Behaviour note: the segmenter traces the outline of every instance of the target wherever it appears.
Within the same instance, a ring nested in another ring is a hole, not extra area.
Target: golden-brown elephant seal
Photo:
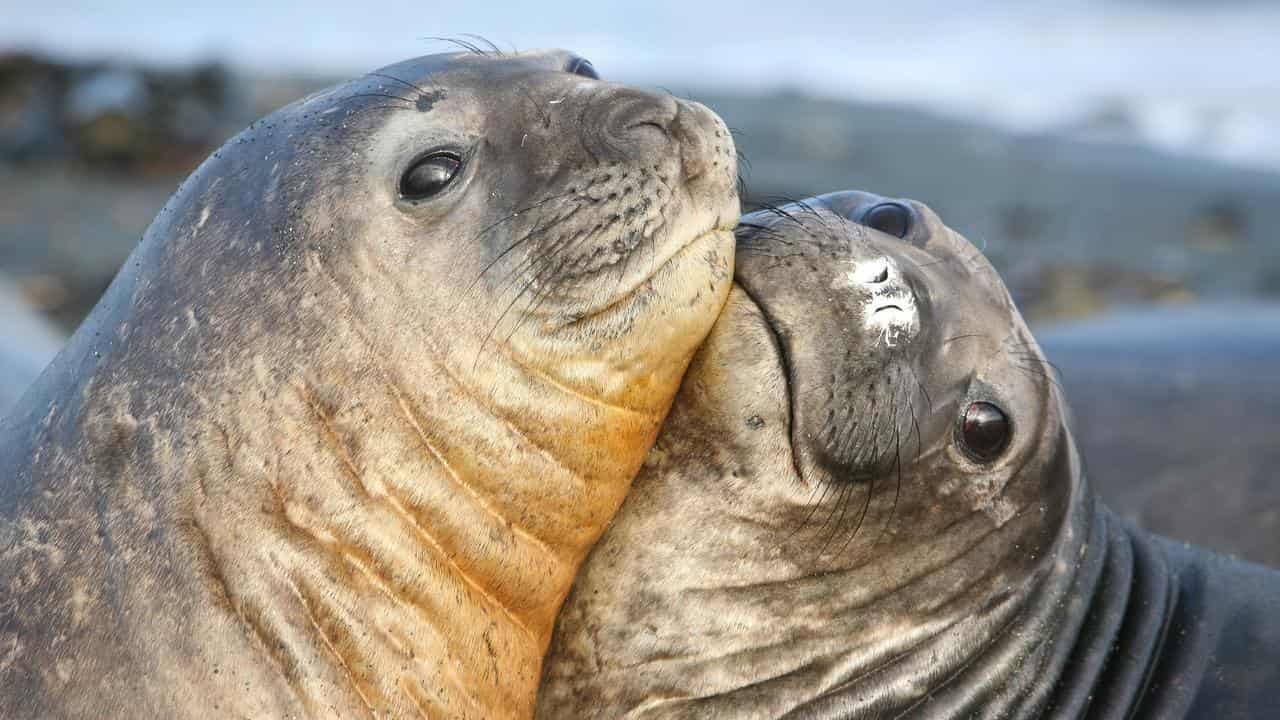
[[[1257,718],[1273,716],[1280,678],[1280,572],[1210,554],[1130,528],[1093,500],[1073,442],[1060,389],[1003,284],[981,253],[920,204],[848,191],[743,219],[731,300],[692,365],[663,432],[617,517],[585,563],[560,617],[540,692],[538,715],[547,718],[1152,718]]]
[[[735,150],[724,124],[703,106],[600,81],[586,62],[562,51],[512,55],[450,54],[407,61],[304,99],[253,125],[211,156],[165,207],[91,316],[0,428],[0,717],[524,717],[530,715],[543,652],[576,568],[623,498],[668,408],[688,360],[722,307],[730,282],[737,212]]]

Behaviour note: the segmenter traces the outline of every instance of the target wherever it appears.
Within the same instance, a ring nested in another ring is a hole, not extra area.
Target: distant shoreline
[[[1200,301],[1280,297],[1280,175],[1133,145],[1098,145],[1042,133],[1019,133],[896,104],[825,99],[783,91],[749,95],[697,90],[691,94],[719,111],[734,130],[745,158],[746,206],[851,187],[924,200],[984,250],[1005,278],[1023,310],[1034,322],[1089,316],[1123,304],[1176,304]],[[0,128],[0,206],[0,271],[11,273],[31,301],[71,328],[94,302],[167,197],[187,173],[222,141],[255,119],[326,84],[324,79],[292,76],[245,76],[217,64],[173,69],[103,63],[68,64],[11,56],[0,61],[0,103],[9,118]]]

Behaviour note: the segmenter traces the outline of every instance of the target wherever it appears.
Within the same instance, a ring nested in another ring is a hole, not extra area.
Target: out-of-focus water
[[[315,0],[301,7],[234,0],[205,6],[141,0],[115,2],[8,0],[0,28],[0,48],[29,48],[80,57],[110,55],[170,64],[217,58],[245,68],[348,74],[441,48],[425,37],[477,32],[504,46],[564,46],[588,55],[610,78],[670,86],[675,92],[709,88],[757,93],[787,87],[825,95],[921,105],[1022,130],[1053,131],[1104,142],[1137,142],[1251,166],[1280,167],[1280,4],[1260,2],[1069,0],[1064,2],[907,0],[874,3],[824,0],[796,5],[756,1],[696,3],[656,0],[641,5],[575,0],[557,3],[387,2],[376,4]]]

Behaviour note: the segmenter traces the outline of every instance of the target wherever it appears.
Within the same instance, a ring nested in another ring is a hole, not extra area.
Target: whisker
[[[787,535],[782,540],[779,544],[784,544],[802,530],[808,526],[817,509],[823,504],[830,490],[834,483],[827,481],[819,481],[810,492],[810,500],[821,486],[821,493],[816,502],[809,505],[808,511],[800,523]]]
[[[413,101],[411,99],[384,93],[356,93],[344,97],[343,100],[364,97],[377,97],[405,102],[412,105]]]
[[[942,342],[939,347],[944,346],[954,341],[962,339],[980,337],[987,337],[986,333],[969,333],[967,334],[958,335],[947,339]]]
[[[470,38],[480,44],[487,45],[491,53],[500,56],[504,55],[503,54],[502,50],[493,42],[487,38],[473,33],[462,33],[460,36]]]
[[[910,372],[918,388],[925,397],[930,409],[930,414],[934,414],[935,410],[931,397],[927,390],[917,375],[914,365],[908,363],[904,363]]]
[[[568,218],[580,208],[580,204],[570,209],[568,213],[557,218],[554,222],[547,225],[536,227],[528,233],[511,243],[505,248],[478,273],[477,277],[464,289],[464,294],[471,289],[473,285],[498,263],[515,249],[535,236],[540,231],[545,231]],[[488,233],[500,225],[554,200],[565,198],[575,194],[577,190],[572,190],[566,193],[549,197],[513,212],[483,229],[472,239],[472,243],[476,243]]]
[[[398,77],[392,76],[392,75],[375,71],[365,74],[368,76],[382,78],[396,82],[414,90],[423,95],[428,95],[427,91],[415,84]]]
[[[395,110],[413,112],[416,110],[411,106],[379,105],[372,105],[351,109],[346,113],[345,117],[350,118],[368,111],[377,110]]]
[[[1012,366],[1019,370],[1029,377],[1036,378],[1042,378],[1058,388],[1059,391],[1065,394],[1065,390],[1059,379],[1048,373],[1031,367],[1015,364]]]
[[[551,124],[551,118],[549,114],[545,109],[542,104],[535,99],[530,91],[525,86],[519,86],[518,89],[525,98],[539,115],[544,128],[549,128]]]
[[[492,338],[497,329],[519,300],[526,295],[531,288],[538,282],[545,279],[548,274],[553,274],[558,270],[552,262],[548,262],[542,269],[536,272],[526,280],[519,290],[507,305],[482,340],[473,363],[473,369],[478,366],[479,361],[485,347]],[[555,258],[558,253],[553,253],[550,258]],[[494,297],[500,297],[505,291]]]
[[[895,461],[895,468],[896,482],[894,498],[890,511],[882,528],[876,539],[872,544],[873,547],[878,544],[887,531],[890,524],[896,515],[896,509],[898,505],[902,486],[901,459],[900,447],[898,447],[896,452]],[[920,452],[919,429],[917,423],[916,427],[917,435],[917,458]],[[914,411],[912,414],[913,423],[915,423]],[[895,432],[895,444],[897,444],[896,430]]]
[[[848,501],[852,496],[854,483],[848,482],[842,484],[837,504],[828,515],[820,529],[824,532],[836,514],[836,510],[839,509],[839,519],[831,525],[832,529],[820,547],[815,559],[821,559],[831,542],[838,533],[839,525],[842,521],[848,506]]]
[[[489,55],[474,43],[468,42],[455,37],[426,36],[418,39],[422,41],[435,41],[453,45],[462,49],[472,54],[483,56]]]

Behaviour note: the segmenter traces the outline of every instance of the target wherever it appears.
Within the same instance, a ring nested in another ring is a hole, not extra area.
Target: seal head
[[[0,432],[0,573],[6,592],[0,611],[0,706],[5,716],[373,716],[521,717],[531,713],[542,653],[577,565],[618,507],[657,432],[690,358],[720,311],[730,286],[737,209],[735,151],[724,123],[701,105],[602,81],[583,58],[555,50],[514,55],[459,53],[408,60],[312,96],[259,121],[214,153],[170,200],[84,326],[11,414]]]

